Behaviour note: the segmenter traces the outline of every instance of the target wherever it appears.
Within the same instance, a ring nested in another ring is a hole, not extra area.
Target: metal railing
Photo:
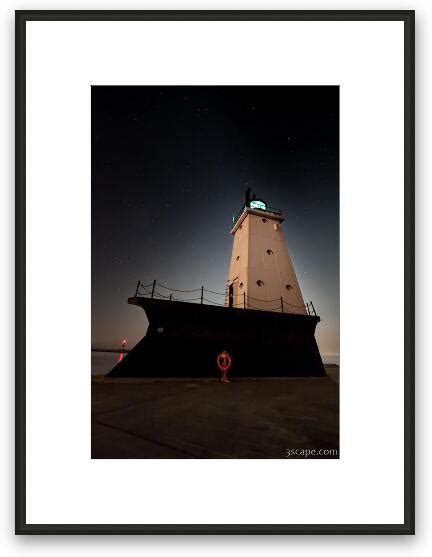
[[[251,208],[253,211],[254,210],[258,210],[265,213],[272,213],[278,215],[282,215],[282,211],[279,209],[272,208],[270,207],[266,207],[266,209]],[[239,219],[245,210],[246,208],[250,208],[248,205],[245,204],[239,212],[234,216],[233,214],[232,227],[236,226],[235,225],[235,224]]]
[[[232,307],[240,309],[249,309],[271,311],[281,311],[281,313],[303,314],[306,309],[307,314],[317,316],[312,300],[304,305],[295,305],[289,302],[282,297],[272,300],[268,300],[258,299],[248,295],[244,292],[240,296],[242,300],[238,303],[229,303],[229,295],[228,287],[225,293],[218,292],[207,289],[203,286],[199,288],[190,290],[183,290],[171,288],[161,284],[155,280],[148,284],[144,284],[139,280],[136,287],[135,298],[144,297],[163,300],[196,303],[226,307]],[[210,298],[214,296],[224,296],[224,303],[210,299]],[[272,306],[257,307],[256,301],[260,304],[272,304]],[[183,295],[191,294],[192,297],[183,298]]]

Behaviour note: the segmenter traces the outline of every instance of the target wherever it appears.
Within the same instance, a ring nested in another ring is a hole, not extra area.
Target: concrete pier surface
[[[111,458],[139,459],[160,458],[339,458],[339,403],[338,366],[326,366],[327,377],[279,378],[243,378],[224,384],[217,379],[125,379],[98,377],[92,378],[92,433],[91,456],[96,459]]]

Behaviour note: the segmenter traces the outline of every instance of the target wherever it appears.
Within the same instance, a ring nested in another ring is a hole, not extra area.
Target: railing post
[[[203,298],[204,288],[202,285],[201,290],[201,304],[203,304]]]
[[[244,301],[244,309],[246,309],[246,294],[244,291],[243,295]]]
[[[172,294],[170,294],[169,300],[172,301]]]
[[[313,304],[311,300],[310,303],[310,304],[312,308],[313,312],[315,316],[317,315]]]
[[[281,309],[282,313],[284,312],[283,299],[282,295],[280,299],[281,301]]]
[[[138,280],[136,288],[135,297],[138,297],[138,293],[140,285],[140,280]]]
[[[156,284],[156,280],[154,280],[153,283],[151,295],[151,298],[155,297],[154,296],[155,288]]]

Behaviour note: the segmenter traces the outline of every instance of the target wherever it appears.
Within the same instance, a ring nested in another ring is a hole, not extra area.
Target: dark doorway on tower
[[[228,295],[229,301],[229,307],[233,307],[234,289],[234,285],[232,282],[229,286],[229,297]]]

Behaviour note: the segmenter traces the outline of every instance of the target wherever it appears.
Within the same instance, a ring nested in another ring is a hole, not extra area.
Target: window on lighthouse
[[[262,287],[264,284],[265,283],[261,280],[259,280],[255,283],[260,287]]]
[[[268,255],[272,255],[274,252],[270,249],[268,249],[267,252]]]

